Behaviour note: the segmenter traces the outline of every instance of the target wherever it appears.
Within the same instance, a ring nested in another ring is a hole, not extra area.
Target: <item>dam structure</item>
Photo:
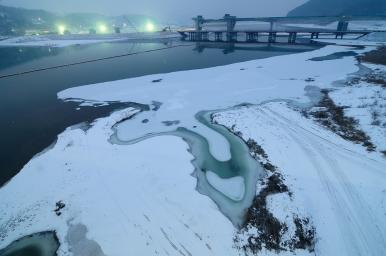
[[[292,44],[296,43],[299,37],[303,38],[316,39],[321,37],[338,38],[350,37],[350,39],[358,39],[371,33],[376,32],[386,32],[383,30],[361,30],[349,29],[349,21],[356,21],[381,20],[386,20],[386,15],[374,16],[323,16],[285,17],[270,17],[242,18],[230,15],[226,14],[221,19],[207,19],[200,15],[193,18],[195,28],[182,30],[178,31],[185,40],[196,41],[213,41],[222,42],[220,41],[234,42],[238,41],[245,42],[259,42],[263,39],[266,42],[271,43],[284,42]],[[246,28],[240,27],[236,29],[236,25],[250,22],[265,23],[265,27]],[[336,28],[317,26],[306,26],[302,27],[301,24],[319,24],[317,23],[327,24],[333,22],[337,22]],[[278,38],[284,38],[284,40],[278,40]],[[213,25],[219,25],[215,28]]]

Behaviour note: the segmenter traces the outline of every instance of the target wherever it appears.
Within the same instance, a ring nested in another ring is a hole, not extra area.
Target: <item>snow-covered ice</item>
[[[316,255],[381,255],[386,249],[386,204],[386,160],[377,152],[369,153],[363,147],[344,140],[290,108],[291,104],[306,105],[311,102],[306,90],[311,87],[332,88],[335,81],[342,80],[359,69],[354,56],[322,61],[311,61],[310,59],[348,51],[362,53],[375,48],[360,49],[342,46],[328,46],[314,51],[205,69],[153,75],[68,89],[59,93],[58,97],[63,100],[82,99],[86,102],[102,102],[116,101],[146,104],[158,110],[140,113],[132,108],[118,111],[107,117],[96,120],[90,129],[69,128],[59,135],[55,146],[32,159],[7,185],[0,189],[0,239],[0,249],[21,236],[46,230],[56,230],[61,244],[59,256],[67,255],[71,246],[65,238],[73,224],[87,226],[87,238],[98,243],[105,255],[238,255],[242,253],[233,246],[233,239],[237,230],[212,200],[196,191],[197,179],[191,175],[194,169],[187,143],[178,137],[169,135],[147,136],[172,131],[179,127],[193,130],[208,140],[211,154],[218,160],[230,160],[229,144],[225,137],[197,120],[196,114],[204,110],[217,110],[215,121],[235,131],[239,131],[244,140],[252,138],[264,148],[270,160],[284,175],[293,195],[291,199],[282,194],[268,197],[268,207],[279,220],[287,221],[286,215],[301,209],[311,217],[317,231]],[[206,175],[213,186],[235,200],[242,194],[245,181],[239,178],[222,179],[209,171]],[[120,140],[128,141],[143,138],[135,143],[123,145],[109,143],[115,129]],[[61,200],[67,204],[60,216],[54,214],[55,203]],[[243,103],[252,103],[256,106],[233,107]],[[293,232],[293,224],[288,223],[289,232]]]
[[[154,102],[161,102],[162,106],[157,112],[151,112],[151,117],[145,114],[144,118],[150,119],[148,123],[142,125],[140,117],[121,124],[122,129],[119,136],[125,140],[130,140],[150,134],[175,130],[176,126],[165,126],[164,121],[179,120],[178,126],[189,128],[196,126],[195,131],[208,139],[212,153],[218,160],[228,160],[230,156],[228,143],[225,139],[196,120],[195,115],[202,110],[209,110],[222,109],[242,103],[257,103],[270,100],[279,99],[295,100],[301,102],[307,102],[308,98],[304,92],[304,87],[310,84],[306,79],[311,78],[316,79],[312,84],[326,89],[336,80],[345,79],[346,75],[358,70],[354,58],[344,58],[337,60],[316,62],[307,60],[316,57],[325,56],[338,51],[355,50],[349,47],[329,46],[316,51],[292,55],[282,56],[207,69],[186,71],[174,73],[153,75],[68,89],[59,93],[59,98],[70,100],[74,98],[95,101],[111,101],[134,102],[150,105]],[[152,83],[157,79],[162,79],[161,83]],[[299,65],[290,65],[295,62]]]
[[[69,128],[58,137],[58,141],[53,148],[35,158],[7,185],[0,190],[1,216],[0,235],[2,239],[0,243],[1,247],[24,235],[46,230],[56,230],[61,244],[59,255],[67,255],[70,244],[65,239],[71,225],[81,224],[88,227],[87,238],[96,241],[101,247],[105,255],[178,255],[180,251],[186,255],[231,255],[236,253],[232,247],[233,225],[221,213],[213,202],[207,197],[195,192],[196,180],[192,175],[193,167],[191,163],[192,157],[187,151],[188,147],[180,138],[173,136],[159,136],[131,145],[111,145],[107,139],[113,132],[112,127],[115,123],[136,113],[136,110],[128,109],[114,113],[111,117],[98,119],[88,131]],[[60,216],[54,213],[55,203],[61,200],[66,204]]]
[[[178,33],[166,32],[158,32],[156,33],[140,33],[122,34],[100,35],[82,35],[84,34],[76,35],[41,35],[29,36],[13,37],[0,41],[0,47],[13,47],[17,46],[24,47],[65,47],[75,45],[79,45],[101,43],[122,41],[145,40],[151,40],[172,38],[176,38],[180,37]]]
[[[241,200],[244,196],[245,192],[245,183],[243,177],[235,177],[227,179],[223,179],[220,177],[215,173],[209,170],[206,172],[206,176],[208,180],[208,181],[214,188],[223,193],[230,198],[236,201],[237,201]]]

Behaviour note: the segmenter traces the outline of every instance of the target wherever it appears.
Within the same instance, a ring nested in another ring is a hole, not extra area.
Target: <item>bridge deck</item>
[[[302,29],[269,30],[266,29],[262,30],[231,30],[233,31],[225,30],[198,30],[182,31],[178,31],[181,35],[183,39],[187,38],[192,41],[210,41],[210,35],[214,35],[214,41],[222,41],[224,36],[226,41],[239,41],[239,35],[244,34],[246,42],[255,42],[261,40],[261,36],[268,37],[267,41],[270,43],[277,43],[279,38],[288,37],[288,43],[295,44],[298,40],[298,36],[302,36],[303,40],[305,36],[310,36],[311,40],[315,38],[317,39],[321,36],[332,35],[336,38],[340,37],[342,40],[344,36],[350,35],[354,36],[355,35],[354,39],[358,39],[373,32],[375,32],[371,30],[348,30],[342,31],[338,30],[318,29]],[[376,31],[377,32],[386,32],[386,31]]]
[[[258,40],[260,35],[268,35],[268,42],[276,42],[276,37],[281,37],[283,34],[288,36],[288,43],[295,43],[297,36],[300,35],[309,34],[312,40],[315,36],[317,39],[321,35],[334,35],[342,38],[346,35],[359,35],[359,38],[373,32],[386,32],[386,30],[356,30],[348,29],[349,21],[358,20],[386,20],[386,16],[382,15],[369,17],[362,16],[352,17],[342,16],[344,17],[329,17],[325,16],[319,17],[271,17],[249,18],[239,18],[226,13],[222,19],[205,19],[200,15],[193,19],[195,23],[193,30],[183,30],[179,31],[183,38],[188,37],[193,40],[208,40],[210,34],[214,34],[216,42],[222,40],[223,35],[226,35],[228,41],[233,41],[237,40],[238,35],[242,33],[246,35],[248,41],[254,41]],[[297,23],[295,21],[309,22],[314,19],[315,20],[339,20],[336,29],[326,28],[317,28],[295,27],[277,28],[274,23],[285,22]],[[269,22],[269,28],[260,29],[256,28],[252,29],[241,29],[236,27],[236,22],[242,22],[245,21],[258,21]],[[216,22],[220,22],[225,24],[226,29],[224,28],[218,29],[204,28],[204,23],[213,23]]]
[[[381,32],[385,34],[386,30],[350,30],[342,31],[327,29],[313,29],[303,28],[305,29],[299,28],[301,29],[292,29],[278,30],[260,29],[252,30],[254,29],[242,30],[234,30],[229,32],[232,33],[286,33],[284,34],[293,33],[309,33],[307,34],[315,33],[319,33],[321,34],[326,33],[337,34],[335,33],[354,34],[364,34],[368,33]],[[188,32],[197,33],[227,33],[230,31],[224,30],[181,30],[178,32],[183,33],[190,33]]]
[[[330,22],[342,20],[351,21],[357,21],[380,20],[386,20],[386,15],[375,15],[373,16],[304,16],[282,17],[251,17],[243,18],[235,17],[233,20],[243,22],[291,22],[300,23],[316,21],[319,22]],[[225,22],[228,20],[224,18],[218,19],[201,19],[202,22],[207,23],[214,23]],[[193,18],[194,21],[198,18]]]

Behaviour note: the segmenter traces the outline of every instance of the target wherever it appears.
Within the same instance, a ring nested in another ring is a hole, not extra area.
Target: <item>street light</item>
[[[106,33],[107,32],[107,28],[106,25],[102,24],[100,25],[99,26],[99,31],[102,33]]]
[[[153,32],[155,29],[155,27],[153,23],[149,22],[146,24],[146,30],[149,32]]]
[[[67,28],[63,25],[59,25],[58,28],[58,32],[61,36],[62,35],[65,33],[66,29]]]

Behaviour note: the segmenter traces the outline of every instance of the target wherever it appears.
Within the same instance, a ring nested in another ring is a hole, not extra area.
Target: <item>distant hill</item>
[[[45,11],[41,10],[30,10],[21,8],[17,8],[0,5],[0,34],[2,35],[19,34],[23,34],[26,29],[30,29],[43,28],[49,29],[51,24],[55,21],[55,15]]]
[[[63,15],[57,15],[57,14],[42,10],[33,10],[22,8],[18,8],[0,5],[0,35],[24,35],[26,31],[30,30],[35,31],[49,31],[56,32],[58,24],[65,24],[67,29],[71,31],[78,31],[82,29],[86,31],[90,29],[95,29],[97,25],[102,23],[110,27],[114,26],[129,27],[133,25],[139,28],[143,27],[148,20],[156,21],[153,18],[142,15],[130,14],[132,15],[112,16],[108,16],[92,13],[78,13]]]
[[[370,15],[386,15],[386,0],[310,0],[302,5],[294,9],[288,13],[288,16],[330,16],[353,15],[365,16]]]

